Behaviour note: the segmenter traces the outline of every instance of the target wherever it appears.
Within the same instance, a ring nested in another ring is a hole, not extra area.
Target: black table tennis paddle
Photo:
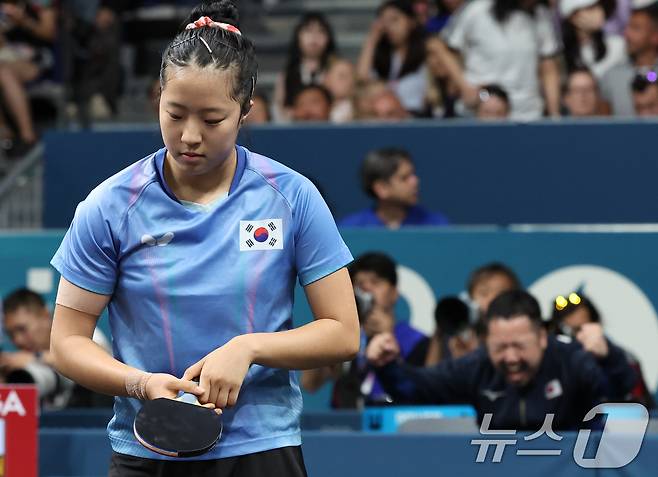
[[[134,423],[134,434],[138,441],[146,448],[159,454],[172,457],[194,457],[210,451],[221,437],[222,429],[222,418],[213,410],[199,405],[194,395],[185,394],[175,400],[164,398],[146,401],[136,416]]]

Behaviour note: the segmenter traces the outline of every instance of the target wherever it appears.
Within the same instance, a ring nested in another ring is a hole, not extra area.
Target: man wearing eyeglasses
[[[624,32],[627,51],[629,58],[627,62],[611,69],[601,78],[600,87],[602,95],[610,105],[614,116],[636,116],[636,108],[634,104],[631,88],[635,89],[635,81],[655,82],[658,59],[658,0],[633,0],[633,11]]]
[[[391,334],[374,336],[365,352],[369,363],[377,369],[377,376],[387,392],[396,401],[402,403],[469,403],[475,407],[480,423],[485,414],[493,414],[490,429],[536,430],[541,427],[547,414],[554,414],[553,428],[557,430],[573,430],[583,425],[583,418],[590,409],[607,399],[624,398],[633,385],[634,375],[621,349],[609,342],[606,356],[598,360],[575,342],[549,336],[544,328],[537,301],[525,291],[513,290],[500,295],[490,304],[485,319],[485,346],[459,359],[440,363],[432,368],[418,368],[397,361],[399,350]]]

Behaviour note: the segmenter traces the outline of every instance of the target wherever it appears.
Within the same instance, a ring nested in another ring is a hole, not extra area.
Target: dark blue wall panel
[[[265,127],[244,131],[240,143],[286,164],[318,181],[337,218],[366,206],[370,202],[360,190],[358,175],[359,164],[367,151],[377,147],[396,146],[407,148],[414,156],[421,179],[421,199],[430,208],[443,211],[457,224],[496,223],[605,223],[654,222],[658,220],[658,203],[653,196],[658,175],[658,162],[654,157],[657,124],[652,122],[560,123],[536,123],[524,125],[477,125],[466,123],[422,122],[404,125]],[[76,205],[100,181],[163,145],[158,130],[113,132],[59,132],[46,135],[46,186],[45,223],[47,227],[66,227],[71,219]]]

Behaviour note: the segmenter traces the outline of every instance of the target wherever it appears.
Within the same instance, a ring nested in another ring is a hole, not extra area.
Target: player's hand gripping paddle
[[[138,441],[145,447],[152,451],[162,455],[173,457],[191,457],[203,454],[212,449],[220,438],[222,431],[222,418],[213,410],[199,405],[195,395],[189,394],[184,394],[175,400],[164,398],[146,401],[136,416],[134,423],[134,433]]]

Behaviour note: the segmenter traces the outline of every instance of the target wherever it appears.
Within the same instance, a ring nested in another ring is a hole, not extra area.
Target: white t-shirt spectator
[[[540,5],[536,7],[534,15],[518,10],[512,11],[504,22],[498,22],[493,13],[494,0],[471,0],[451,20],[443,35],[449,47],[460,52],[463,58],[465,69],[465,78],[472,85],[498,84],[506,90],[510,98],[511,106],[511,118],[517,120],[530,120],[539,119],[542,115],[544,107],[539,76],[539,64],[541,59],[554,56],[560,51],[549,10]]]

